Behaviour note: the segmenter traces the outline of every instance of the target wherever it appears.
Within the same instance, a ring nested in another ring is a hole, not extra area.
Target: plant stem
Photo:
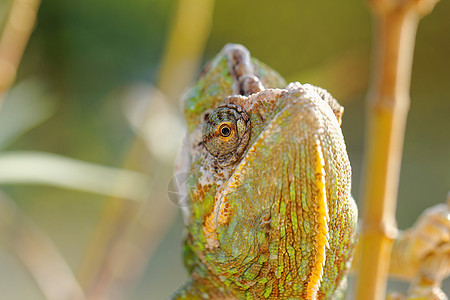
[[[397,233],[395,214],[403,143],[410,100],[409,95],[410,82],[416,31],[421,14],[430,12],[436,1],[409,1],[373,0],[371,4],[375,27],[374,64],[370,91],[368,95],[367,109],[368,117],[366,133],[365,158],[365,173],[362,192],[364,206],[361,242],[361,255],[360,259],[357,292],[357,299],[384,299],[389,266],[389,259],[393,241]]]

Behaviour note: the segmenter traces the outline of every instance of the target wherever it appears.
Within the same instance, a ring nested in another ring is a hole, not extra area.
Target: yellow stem
[[[389,261],[392,243],[396,236],[397,231],[395,215],[403,142],[408,110],[410,101],[409,93],[415,36],[421,12],[430,8],[430,1],[400,2],[385,0],[373,0],[372,10],[376,32],[375,37],[375,55],[371,87],[368,97],[368,114],[365,151],[365,173],[362,192],[364,204],[361,243],[361,255],[359,269],[357,291],[357,299],[384,299],[389,266]]]

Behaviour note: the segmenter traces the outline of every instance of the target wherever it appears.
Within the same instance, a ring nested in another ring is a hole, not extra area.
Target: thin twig
[[[7,92],[12,85],[16,77],[18,67],[34,26],[38,10],[40,4],[40,0],[13,0],[2,34],[0,37],[0,108]]]
[[[364,203],[363,222],[361,241],[361,258],[359,268],[357,295],[357,299],[384,299],[392,243],[396,236],[397,231],[395,217],[395,212],[400,170],[400,166],[406,121],[410,102],[409,95],[411,72],[416,31],[421,15],[428,13],[434,8],[435,0],[404,1],[394,0],[371,0],[371,7],[375,26],[374,65],[370,92],[368,96],[368,115],[365,152],[365,174],[362,194]]]

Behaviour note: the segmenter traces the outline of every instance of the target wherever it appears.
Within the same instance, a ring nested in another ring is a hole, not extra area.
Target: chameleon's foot
[[[406,295],[396,292],[391,292],[390,294],[389,292],[386,298],[386,300],[406,300]]]
[[[396,292],[388,294],[386,300],[446,300],[448,299],[444,293],[440,288],[441,287],[434,287],[434,288],[427,290],[425,290],[425,289],[418,293],[414,293],[406,295],[402,294]]]
[[[450,242],[439,246],[428,256],[423,261],[419,276],[416,279],[411,286],[408,296],[409,299],[429,299],[444,300],[448,299],[440,287],[443,279],[449,274],[450,266]]]
[[[449,195],[447,205],[443,204],[437,205],[426,210],[412,228],[402,233],[395,243],[391,258],[391,273],[400,277],[412,280],[408,295],[405,299],[448,299],[440,288],[443,279],[450,275],[450,194]],[[393,299],[402,299],[400,298],[390,298]]]

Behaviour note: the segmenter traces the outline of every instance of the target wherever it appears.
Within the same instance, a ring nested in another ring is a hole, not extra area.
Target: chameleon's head
[[[356,222],[356,210],[350,194],[350,181],[351,171],[340,127],[342,108],[327,92],[310,85],[291,84],[282,89],[276,87],[285,85],[279,75],[255,60],[251,60],[247,50],[241,46],[230,45],[226,47],[209,65],[197,83],[188,93],[185,99],[185,113],[189,130],[186,146],[185,167],[189,174],[189,201],[187,246],[193,260],[189,262],[196,272],[205,272],[218,278],[226,285],[243,292],[259,287],[271,295],[276,290],[280,296],[285,290],[308,296],[318,292],[326,294],[334,293],[335,285],[322,283],[322,275],[329,270],[331,279],[338,283],[343,275],[353,247]],[[325,265],[330,260],[340,260],[339,266]]]

